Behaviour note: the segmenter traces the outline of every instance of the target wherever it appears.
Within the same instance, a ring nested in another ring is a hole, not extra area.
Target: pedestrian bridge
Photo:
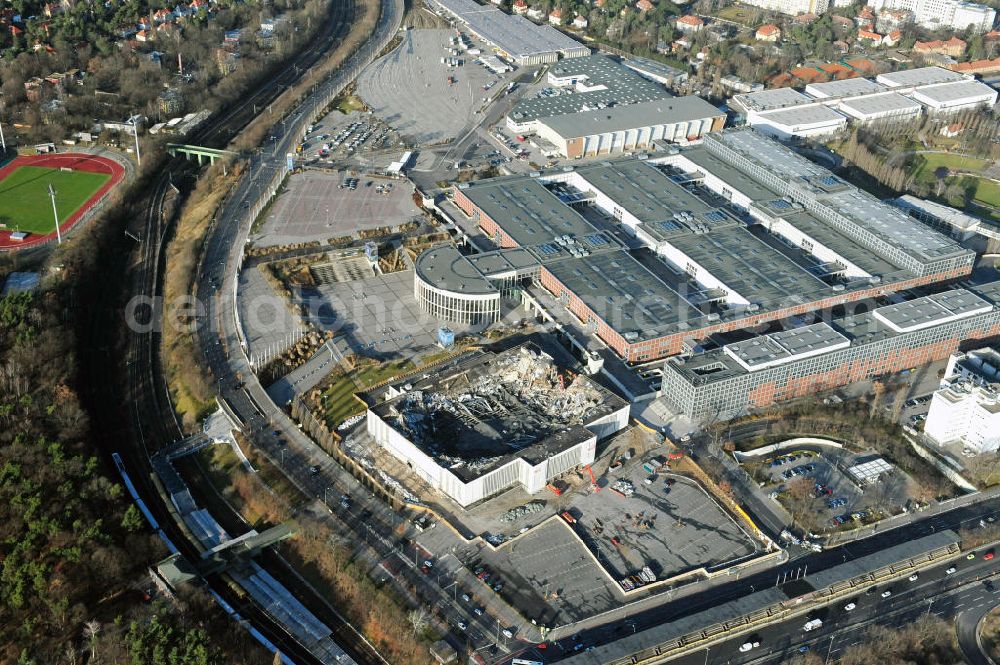
[[[170,143],[167,143],[167,151],[171,156],[175,156],[179,153],[184,155],[189,160],[196,156],[199,165],[203,164],[205,159],[208,159],[213,165],[215,160],[223,157],[238,155],[233,151],[214,149],[200,146]]]

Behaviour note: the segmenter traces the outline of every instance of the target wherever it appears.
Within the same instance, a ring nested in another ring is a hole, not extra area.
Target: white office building
[[[824,13],[830,7],[830,0],[745,0],[743,4],[746,4],[781,13],[793,16],[801,14],[811,13],[819,15]]]
[[[964,353],[956,353],[951,356],[940,388],[933,396],[924,429],[926,436],[941,446],[958,444],[977,453],[996,451],[1000,445],[1000,354],[994,348],[988,347]]]
[[[904,9],[913,13],[915,22],[921,26],[929,29],[948,28],[955,30],[964,30],[970,27],[979,34],[988,32],[992,29],[996,16],[995,10],[985,5],[957,0],[869,0],[868,5],[875,11]]]

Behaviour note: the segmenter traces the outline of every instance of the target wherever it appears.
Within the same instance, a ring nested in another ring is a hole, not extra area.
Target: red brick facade
[[[692,328],[652,339],[629,343],[600,316],[589,308],[578,296],[567,289],[543,265],[540,276],[541,285],[557,297],[567,295],[568,309],[585,324],[595,321],[597,336],[628,362],[646,362],[679,354],[686,339],[701,339],[711,334],[752,328],[772,321],[878,297],[892,292],[959,278],[968,275],[972,269],[970,265],[947,272],[937,273],[890,284],[880,285],[858,291],[845,292],[820,300],[796,305],[697,328]],[[474,212],[478,212],[478,223],[483,232],[491,238],[499,236],[501,248],[511,248],[519,246],[498,224],[479,209],[460,189],[455,189],[455,203],[468,215],[474,218]],[[907,366],[919,363],[910,362]]]

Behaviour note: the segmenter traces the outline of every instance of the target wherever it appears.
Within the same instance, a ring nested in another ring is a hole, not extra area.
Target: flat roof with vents
[[[931,66],[927,67],[905,70],[891,73],[881,74],[876,77],[877,82],[890,88],[928,85],[966,79],[965,75],[939,67]]]
[[[850,346],[850,340],[826,323],[821,322],[811,325],[770,334],[726,345],[722,350],[750,372],[825,353]]]
[[[965,289],[954,289],[945,292],[879,308],[872,312],[875,318],[897,332],[907,332],[935,326],[946,322],[960,319],[991,310],[993,306],[990,302]]]
[[[697,96],[669,98],[627,105],[619,105],[544,118],[540,121],[556,134],[564,139],[570,139],[664,124],[686,123],[698,120],[709,120],[725,116],[722,112],[711,104]]]

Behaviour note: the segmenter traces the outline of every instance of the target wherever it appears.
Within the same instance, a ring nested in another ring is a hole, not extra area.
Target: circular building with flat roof
[[[414,294],[419,305],[424,311],[440,320],[471,325],[487,325],[499,320],[501,291],[481,274],[472,263],[453,246],[445,245],[425,251],[415,261]]]

